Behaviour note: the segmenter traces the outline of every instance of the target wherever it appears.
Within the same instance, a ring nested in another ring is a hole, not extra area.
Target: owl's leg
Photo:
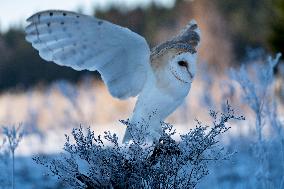
[[[153,124],[144,122],[144,124],[138,124],[140,123],[134,124],[132,123],[128,125],[127,126],[123,139],[122,143],[127,143],[134,138],[134,139],[139,140],[139,138],[145,140],[145,142],[150,143],[156,140],[159,140],[160,136],[161,136],[162,132],[161,124]],[[148,125],[148,127],[144,127],[147,125]],[[151,126],[149,129],[149,125]]]
[[[122,143],[123,142],[124,143],[128,143],[132,138],[130,131],[130,130],[127,126],[123,139]]]

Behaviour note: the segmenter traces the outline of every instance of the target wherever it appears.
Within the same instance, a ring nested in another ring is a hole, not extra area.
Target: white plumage
[[[71,67],[76,70],[82,70],[99,71],[112,96],[122,99],[139,95],[133,114],[130,120],[133,124],[138,126],[143,122],[150,126],[149,131],[152,139],[158,137],[161,129],[160,123],[180,105],[188,93],[195,73],[196,53],[196,48],[200,39],[197,24],[193,21],[177,36],[170,40],[156,47],[151,51],[145,39],[141,36],[125,28],[100,19],[89,16],[67,11],[61,11],[50,10],[37,13],[26,20],[31,23],[26,28],[26,40],[32,43],[32,46],[39,51],[39,55],[44,59],[48,61],[52,61],[59,65]],[[127,130],[123,141],[129,141],[131,138],[131,133]]]

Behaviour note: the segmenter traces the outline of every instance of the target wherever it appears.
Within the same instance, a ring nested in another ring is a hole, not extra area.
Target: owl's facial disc
[[[173,58],[170,63],[170,70],[174,77],[180,81],[184,83],[192,83],[194,76],[195,72],[195,68],[196,56],[197,55],[185,52],[183,53],[181,53],[174,57]]]

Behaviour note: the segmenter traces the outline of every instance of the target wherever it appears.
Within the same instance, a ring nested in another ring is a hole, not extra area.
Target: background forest
[[[232,65],[238,65],[241,60],[245,59],[249,48],[261,48],[267,52],[274,53],[283,51],[283,35],[284,5],[283,1],[279,0],[265,1],[267,0],[244,0],[236,1],[214,0],[210,1],[206,0],[191,1],[177,0],[172,7],[164,6],[155,1],[145,7],[132,7],[128,9],[122,4],[111,4],[106,8],[95,7],[93,15],[106,19],[115,23],[129,28],[145,37],[152,47],[158,44],[176,34],[189,20],[193,18],[197,20],[202,30],[202,35],[201,60],[207,62],[211,65],[217,66],[222,68]],[[34,49],[25,41],[23,27],[21,26],[16,26],[0,34],[0,90],[3,91],[9,89],[15,90],[26,89],[34,86],[38,84],[46,84],[59,79],[66,79],[73,82],[78,82],[82,76],[88,74],[98,78],[96,74],[84,72],[76,72],[68,68],[63,68],[53,64],[46,64],[39,57]]]

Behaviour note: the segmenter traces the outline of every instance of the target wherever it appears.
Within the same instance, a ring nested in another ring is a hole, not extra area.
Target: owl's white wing
[[[150,55],[150,49],[145,39],[141,36],[133,32],[128,29],[111,23],[107,21],[98,19],[93,17],[72,12],[66,11],[47,10],[36,14],[26,20],[31,23],[26,27],[26,40],[32,43],[32,46],[39,51],[39,55],[44,59],[48,61],[52,61],[60,65],[71,67],[76,70],[82,70],[99,71],[112,96],[123,99],[131,96],[135,96],[140,92],[144,85],[147,75],[147,69],[150,69],[149,63]]]

